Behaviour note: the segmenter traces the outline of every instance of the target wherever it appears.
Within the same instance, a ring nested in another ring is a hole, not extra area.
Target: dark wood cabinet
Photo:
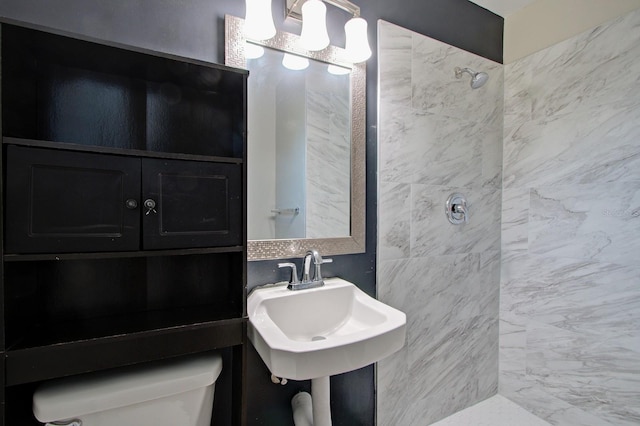
[[[127,200],[140,200],[140,160],[135,158],[16,146],[7,146],[6,188],[5,253],[50,253],[96,251],[136,250],[139,245],[139,209],[127,208]]]
[[[176,248],[242,245],[242,230],[243,212],[241,166],[234,164],[152,159],[145,159],[142,163],[142,201],[143,247],[147,249],[165,249]]]
[[[245,424],[244,360],[246,356],[246,110],[247,72],[205,62],[70,36],[0,21],[1,39],[2,151],[2,201],[0,209],[2,232],[0,351],[3,355],[0,425],[37,425],[29,407],[33,389],[44,380],[213,350],[223,353],[223,372],[217,384],[212,426]]]
[[[242,246],[242,170],[240,164],[213,162],[145,158],[28,147],[9,145],[6,150],[7,163],[6,184],[6,225],[5,253],[59,253],[145,250],[229,246]]]

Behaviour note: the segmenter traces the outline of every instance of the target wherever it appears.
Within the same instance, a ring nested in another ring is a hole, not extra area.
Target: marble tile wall
[[[378,247],[377,286],[379,299],[407,313],[407,344],[401,352],[377,364],[377,422],[378,426],[427,425],[495,394],[498,386],[498,323],[500,268],[500,225],[502,166],[503,66],[465,51],[380,20],[378,27],[379,117]],[[444,202],[453,191],[463,193],[469,201],[470,223],[456,227],[446,220]],[[470,89],[470,75],[457,80],[453,69],[458,66],[488,72],[489,82],[479,90]]]
[[[555,425],[640,425],[640,13],[639,9],[611,22],[505,66],[505,92],[502,245],[502,272],[500,296],[500,393]]]

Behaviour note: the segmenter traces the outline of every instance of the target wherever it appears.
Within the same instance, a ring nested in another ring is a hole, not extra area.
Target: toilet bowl
[[[40,422],[47,424],[89,426],[210,426],[215,384],[222,368],[222,360],[218,354],[208,354],[204,356],[195,356],[180,358],[138,366],[134,366],[49,381],[40,386],[33,395],[33,413]]]

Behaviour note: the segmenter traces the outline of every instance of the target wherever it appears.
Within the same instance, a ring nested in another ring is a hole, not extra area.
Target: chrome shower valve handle
[[[446,202],[445,207],[445,212],[450,223],[457,225],[464,223],[468,223],[468,219],[469,215],[466,198],[461,194],[455,193],[450,195]]]

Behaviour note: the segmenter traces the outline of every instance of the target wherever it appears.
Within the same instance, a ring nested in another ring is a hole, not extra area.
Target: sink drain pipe
[[[311,395],[307,392],[299,392],[292,398],[291,403],[293,414],[293,420],[295,426],[313,426],[312,401]]]
[[[293,418],[295,426],[332,426],[330,406],[330,376],[312,379],[311,384],[311,388],[312,396],[305,392],[300,392],[293,397],[291,402],[293,413]]]

